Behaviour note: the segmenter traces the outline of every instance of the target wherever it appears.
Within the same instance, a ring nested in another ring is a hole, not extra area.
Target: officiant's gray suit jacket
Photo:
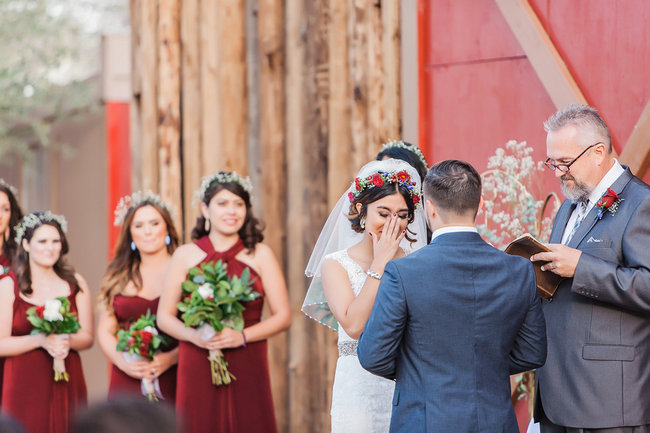
[[[601,220],[597,219],[598,210],[595,206],[585,218],[567,246],[583,251],[573,277],[562,282],[551,302],[542,302],[547,324],[548,356],[545,366],[537,371],[538,395],[535,418],[540,416],[540,398],[546,416],[556,425],[583,428],[604,428],[650,424],[650,187],[634,176],[627,169],[610,187],[623,199],[615,214],[605,211]],[[566,200],[557,213],[550,239],[550,243],[560,243],[566,225],[575,205]]]
[[[534,270],[531,262],[521,257],[511,256],[485,243],[477,233],[457,232],[439,235],[427,246],[403,258],[389,262],[385,269],[370,317],[359,340],[358,355],[361,365],[373,374],[396,379],[390,431],[394,433],[519,433],[510,397],[509,375],[537,367],[544,363],[546,352],[545,326],[540,299],[537,294]]]

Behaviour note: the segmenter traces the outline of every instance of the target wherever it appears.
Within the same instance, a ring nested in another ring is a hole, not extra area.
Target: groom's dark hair
[[[431,200],[437,207],[460,215],[472,212],[475,216],[478,211],[481,195],[481,178],[477,171],[468,163],[460,160],[446,160],[433,165],[429,170],[423,182],[425,198]]]

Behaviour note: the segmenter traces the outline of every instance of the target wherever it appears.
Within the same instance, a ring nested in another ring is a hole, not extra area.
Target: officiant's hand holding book
[[[524,257],[528,259],[535,254],[543,252],[548,252],[552,251],[529,234],[524,234],[510,243],[504,251],[509,254]],[[537,261],[533,263],[535,271],[539,296],[544,299],[548,299],[552,297],[564,277],[549,271],[542,270],[542,266],[548,262]]]

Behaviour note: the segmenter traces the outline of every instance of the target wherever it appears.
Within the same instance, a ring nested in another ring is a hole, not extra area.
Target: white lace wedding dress
[[[348,336],[340,325],[338,331],[338,344],[339,356],[336,367],[332,397],[331,415],[332,433],[383,433],[389,431],[392,408],[392,401],[395,384],[393,380],[388,380],[372,374],[363,369],[357,357],[357,341]],[[354,261],[348,256],[347,249],[329,254],[324,258],[335,260],[346,270],[355,296],[358,295],[367,277],[365,271]]]

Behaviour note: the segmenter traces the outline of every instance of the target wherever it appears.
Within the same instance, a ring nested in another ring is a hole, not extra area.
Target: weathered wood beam
[[[632,132],[619,158],[622,163],[628,165],[633,173],[637,176],[642,178],[646,173],[650,165],[650,100],[649,100],[636,123]]]
[[[389,139],[388,130],[385,122],[386,106],[386,96],[384,63],[382,21],[382,12],[385,2],[380,2],[379,6],[373,1],[366,1],[367,39],[367,126],[368,130],[366,147],[364,154],[367,162],[375,158],[377,153],[381,148],[381,144]]]
[[[221,111],[221,135],[218,165],[220,169],[231,171],[235,170],[241,174],[247,174],[248,169],[247,158],[247,126],[246,31],[245,0],[222,0],[218,2],[217,26],[215,30],[219,46],[219,59],[218,74],[220,86],[220,98],[219,102],[224,107]]]
[[[220,97],[219,69],[220,65],[219,50],[218,16],[219,2],[202,0],[200,4],[200,76],[201,98],[201,160],[202,164],[200,170],[202,176],[210,175],[220,169],[225,169],[220,158],[219,148],[221,143],[221,109],[223,102]],[[197,183],[196,188],[200,187]]]
[[[559,109],[569,104],[576,103],[587,104],[586,99],[565,63],[536,14],[527,0],[494,0],[532,65],[540,80],[555,105]]]
[[[351,150],[350,109],[351,105],[350,80],[348,61],[348,36],[349,0],[329,0],[328,44],[329,48],[329,98],[328,173],[328,204],[331,209],[346,189],[357,167],[352,166]]]
[[[130,0],[130,7],[131,31],[131,86],[132,96],[130,106],[130,122],[129,129],[130,133],[131,183],[132,190],[138,190],[142,188],[141,184],[142,180],[141,176],[142,162],[142,145],[141,141],[142,135],[141,111],[142,61],[141,53],[142,23],[142,0]]]
[[[368,7],[370,3],[368,0],[351,0],[350,15],[348,30],[349,40],[349,68],[351,96],[350,120],[351,124],[350,157],[353,170],[357,170],[367,162],[369,157],[368,151],[369,133],[368,129],[369,89],[369,51],[368,41],[369,27]]]
[[[199,0],[182,0],[181,5],[181,35],[182,49],[181,68],[182,90],[182,126],[183,184],[183,234],[185,241],[189,241],[191,230],[199,213],[197,207],[192,205],[193,193],[200,186],[201,174],[201,119],[201,64],[200,25],[201,21]]]
[[[140,52],[141,70],[142,74],[140,100],[141,138],[141,189],[159,191],[158,160],[158,125],[157,82],[159,77],[158,70],[158,45],[157,41],[158,1],[141,1],[141,27]]]
[[[401,25],[400,0],[385,0],[381,2],[381,24],[384,82],[384,102],[385,106],[384,115],[384,122],[386,126],[386,130],[387,138],[393,138],[398,139],[403,137],[401,115],[402,111],[401,102],[401,34]]]
[[[285,76],[284,11],[283,2],[276,0],[257,0],[258,4],[257,25],[258,54],[257,63],[259,78],[258,84],[259,96],[259,148],[257,153],[249,157],[259,159],[260,179],[257,189],[261,202],[266,228],[264,234],[266,243],[272,248],[283,269],[286,269],[285,250],[285,235],[287,227],[286,212],[285,107]],[[282,432],[287,431],[291,409],[288,393],[288,373],[286,368],[288,360],[288,333],[282,333],[269,339],[269,365],[272,372],[272,387],[278,431]]]
[[[180,9],[179,0],[159,0],[158,36],[157,40],[159,56],[158,81],[159,85],[157,102],[158,106],[157,116],[158,126],[159,189],[161,197],[168,203],[173,205],[178,210],[182,210],[181,191],[181,169],[180,140],[181,136],[180,125],[180,85],[181,65],[180,42]],[[175,216],[176,227],[182,227],[182,215],[179,211]]]

